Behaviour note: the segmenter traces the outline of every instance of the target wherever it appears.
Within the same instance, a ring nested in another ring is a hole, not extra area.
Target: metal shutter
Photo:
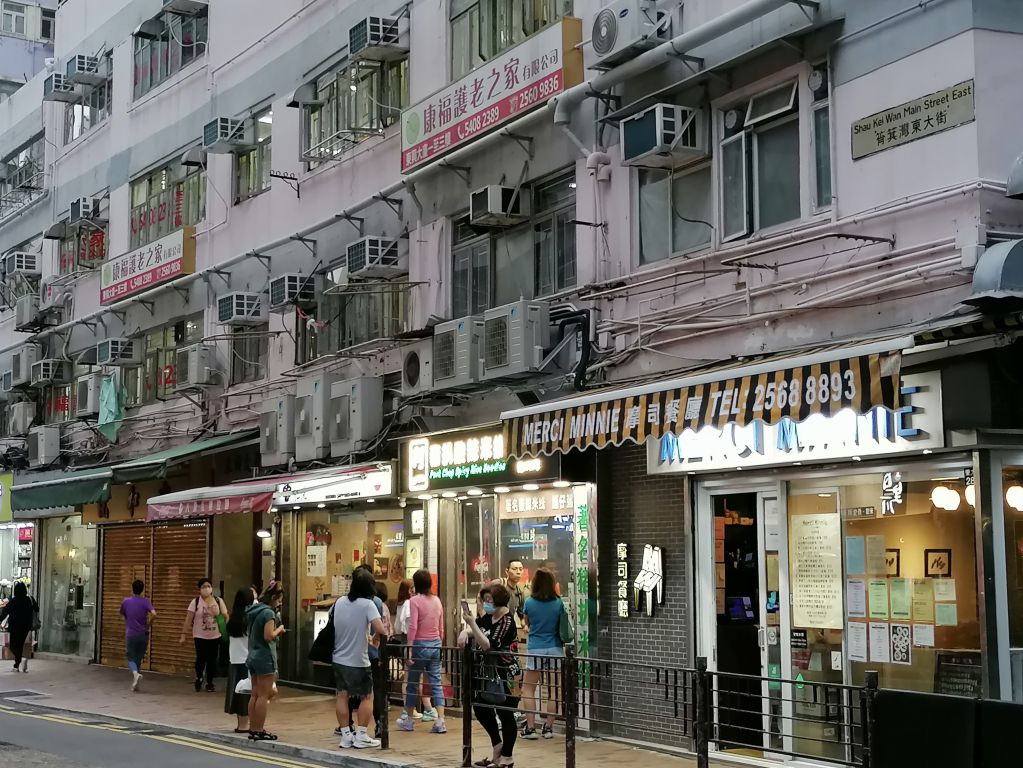
[[[153,575],[151,594],[157,616],[151,637],[150,656],[150,669],[157,672],[192,675],[194,667],[194,646],[189,635],[184,645],[178,642],[189,601],[195,599],[197,579],[208,576],[208,524],[205,519],[156,525],[152,527],[153,545],[152,571]]]
[[[151,527],[143,525],[104,527],[103,538],[101,577],[102,590],[101,619],[100,664],[126,667],[124,621],[120,614],[121,601],[132,594],[131,585],[136,578],[144,580],[148,586],[146,594],[151,595]]]

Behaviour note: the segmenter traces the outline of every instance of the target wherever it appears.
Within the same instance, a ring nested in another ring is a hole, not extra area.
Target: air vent
[[[434,335],[433,348],[433,363],[434,373],[437,380],[451,379],[455,372],[455,333],[452,329]]]
[[[509,357],[509,319],[507,315],[496,316],[485,320],[485,343],[484,347],[485,355],[484,362],[485,368],[492,368],[498,366],[507,365]]]

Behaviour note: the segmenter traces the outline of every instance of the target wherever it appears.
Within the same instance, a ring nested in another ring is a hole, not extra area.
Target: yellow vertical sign
[[[0,473],[0,523],[9,522],[13,521],[12,504],[12,495],[13,475],[10,473]]]

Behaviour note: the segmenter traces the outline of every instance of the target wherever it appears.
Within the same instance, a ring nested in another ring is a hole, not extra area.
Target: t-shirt
[[[144,597],[134,595],[123,600],[120,609],[120,613],[125,618],[126,636],[131,637],[147,635],[149,631],[148,620],[148,614],[155,611],[151,601]]]
[[[384,625],[385,632],[385,636],[389,635],[388,627],[390,623],[387,610],[382,600],[378,597],[374,597],[373,602],[379,614],[379,616]],[[368,655],[371,660],[380,660],[379,649],[372,642],[372,638],[370,638],[370,643],[368,649]]]
[[[518,584],[512,585],[507,578],[502,578],[501,583],[509,590],[510,596],[508,605],[509,613],[513,616],[517,626],[522,626],[523,610],[524,604],[529,595],[529,585],[520,580]]]
[[[410,613],[407,631],[407,643],[412,646],[416,640],[427,640],[434,641],[443,639],[444,631],[444,620],[442,602],[434,595],[416,594],[410,598]]]
[[[240,637],[231,636],[229,639],[229,659],[231,664],[245,664],[248,656],[248,645],[249,643],[247,634]]]
[[[189,603],[188,610],[194,612],[192,634],[194,638],[207,639],[220,639],[221,633],[215,617],[221,614],[220,600],[216,599],[213,605],[207,605],[200,596]]]
[[[529,621],[528,647],[530,651],[558,648],[563,646],[560,636],[560,618],[563,607],[562,601],[558,598],[547,601],[542,601],[533,597],[528,597],[522,610]]]
[[[511,682],[518,674],[518,665],[515,655],[511,653],[511,644],[517,640],[517,635],[513,615],[509,613],[502,616],[495,621],[492,616],[486,615],[477,619],[477,626],[490,643],[489,651],[477,658],[480,668],[479,675],[481,679],[493,679],[492,670],[496,670],[501,679]],[[511,695],[518,695],[514,690],[510,690]]]
[[[333,663],[350,667],[370,667],[368,633],[372,621],[380,618],[380,613],[373,601],[365,598],[359,598],[353,602],[346,597],[341,597],[336,602],[334,608],[334,626],[335,630],[334,649],[332,657]]]
[[[394,629],[394,633],[398,635],[407,635],[411,608],[410,600],[406,600],[398,606]]]
[[[272,621],[276,624],[276,615],[272,608],[265,604],[256,602],[246,609],[246,614],[248,637],[248,654],[245,662],[261,666],[272,663],[274,670],[278,670],[277,661],[277,639],[267,642],[264,637],[264,629],[267,622]]]

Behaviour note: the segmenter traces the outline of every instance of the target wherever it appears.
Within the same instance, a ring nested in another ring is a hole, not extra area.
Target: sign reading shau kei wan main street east
[[[468,143],[519,116],[543,105],[553,96],[582,81],[583,68],[582,53],[578,46],[581,41],[581,22],[579,18],[568,17],[538,33],[403,112],[401,170],[405,173],[436,159],[457,147]]]
[[[195,269],[195,245],[194,228],[188,225],[153,242],[130,251],[104,263],[101,272],[101,303],[106,305],[136,294],[182,275],[191,274]]]

